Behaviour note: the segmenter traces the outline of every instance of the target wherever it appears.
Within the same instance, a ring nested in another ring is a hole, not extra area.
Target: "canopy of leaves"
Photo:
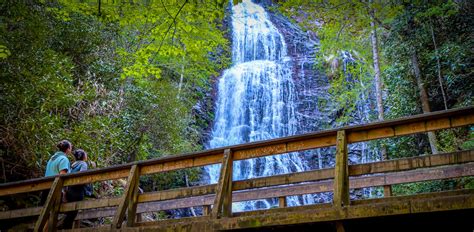
[[[229,64],[229,43],[224,36],[227,31],[223,24],[225,8],[224,1],[193,1],[189,0],[137,1],[71,1],[67,0],[49,1],[18,1],[6,0],[0,2],[0,106],[0,151],[1,177],[4,182],[43,176],[45,164],[55,150],[55,144],[61,139],[69,139],[76,148],[81,148],[89,152],[89,158],[100,167],[136,160],[152,158],[202,149],[200,141],[203,131],[207,128],[206,107],[209,103],[211,85],[214,77]]]

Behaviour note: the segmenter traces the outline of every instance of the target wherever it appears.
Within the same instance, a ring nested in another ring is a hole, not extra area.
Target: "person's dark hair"
[[[76,160],[83,160],[86,154],[86,152],[85,151],[81,149],[78,149],[74,151],[73,154]]]
[[[60,141],[57,145],[57,147],[60,151],[65,152],[70,148],[72,147],[71,141],[70,143],[68,140],[64,140]]]

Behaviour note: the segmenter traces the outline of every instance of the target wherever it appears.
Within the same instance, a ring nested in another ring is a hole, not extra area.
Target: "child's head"
[[[84,150],[80,149],[78,149],[74,151],[73,154],[76,160],[80,160],[87,161],[87,154]]]
[[[61,151],[65,153],[69,154],[72,149],[72,143],[67,140],[63,140],[61,141],[57,144],[57,148]]]

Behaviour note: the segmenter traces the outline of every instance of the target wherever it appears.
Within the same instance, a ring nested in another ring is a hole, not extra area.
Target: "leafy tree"
[[[85,149],[98,167],[202,149],[199,142],[206,127],[206,113],[197,113],[194,107],[197,103],[208,104],[204,96],[209,96],[212,80],[222,68],[229,64],[228,42],[223,35],[227,32],[222,24],[224,13],[224,1],[34,1],[22,2],[6,0],[1,3],[0,52],[4,54],[0,60],[1,79],[0,88],[2,92],[0,113],[2,117],[0,150],[3,180],[8,181],[43,176],[45,163],[55,150],[54,144],[61,139],[70,139],[75,147]],[[196,169],[182,173],[191,178],[196,178]]]

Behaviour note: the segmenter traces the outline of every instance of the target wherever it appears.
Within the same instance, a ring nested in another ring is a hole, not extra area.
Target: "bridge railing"
[[[345,207],[350,205],[349,188],[360,188],[466,176],[473,176],[474,151],[466,151],[429,156],[425,156],[356,165],[348,165],[347,149],[348,144],[470,125],[474,123],[474,107],[469,107],[374,123],[264,141],[215,149],[194,153],[143,161],[77,173],[10,183],[0,185],[0,197],[50,189],[45,206],[0,212],[0,220],[39,215],[35,225],[36,232],[43,229],[47,221],[53,229],[59,213],[76,210],[83,210],[78,219],[84,218],[113,216],[112,228],[120,228],[127,217],[126,226],[135,226],[137,213],[198,206],[203,206],[210,219],[232,216],[232,202],[271,198],[279,198],[281,207],[286,206],[286,196],[326,192],[334,192],[333,203],[334,207]],[[232,165],[234,161],[325,147],[336,146],[336,164],[334,168],[324,169],[237,181],[232,181]],[[140,176],[208,165],[221,163],[221,170],[218,184],[139,194],[138,189]],[[65,186],[117,179],[127,178],[127,184],[121,197],[90,200],[68,203],[60,203],[61,189]],[[416,170],[418,168],[429,168],[429,172]]]

